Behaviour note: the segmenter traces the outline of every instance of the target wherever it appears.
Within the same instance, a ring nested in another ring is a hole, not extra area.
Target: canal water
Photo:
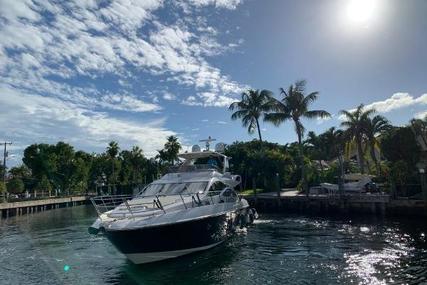
[[[57,209],[27,216],[16,217],[0,220],[0,284],[394,284],[427,284],[427,227],[425,221],[407,220],[374,220],[365,218],[355,219],[331,219],[313,217],[262,215],[255,225],[246,231],[242,231],[223,245],[205,252],[162,263],[136,266],[127,261],[103,236],[92,236],[87,233],[87,228],[97,216],[91,206],[77,206],[79,207]]]

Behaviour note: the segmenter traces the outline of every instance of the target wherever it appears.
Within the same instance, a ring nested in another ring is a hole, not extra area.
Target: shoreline
[[[341,198],[339,196],[317,195],[312,195],[308,196],[301,194],[296,194],[295,192],[284,196],[282,191],[279,199],[277,192],[269,192],[256,195],[248,195],[244,196],[251,206],[261,213],[290,213],[313,214],[333,214],[352,215],[389,216],[427,217],[427,202],[423,200],[391,199],[388,195],[368,194],[348,194]]]
[[[76,206],[84,204],[87,204],[89,200],[89,196],[73,196],[71,197],[53,198],[45,199],[24,201],[14,202],[10,202],[0,203],[0,218],[7,218],[13,216],[18,216],[40,212],[53,209],[68,207]]]

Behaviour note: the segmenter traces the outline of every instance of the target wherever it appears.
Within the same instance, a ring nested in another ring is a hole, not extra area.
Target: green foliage
[[[310,105],[318,99],[318,92],[312,92],[306,95],[305,93],[306,81],[301,80],[290,86],[287,90],[280,88],[282,97],[280,100],[274,99],[273,98],[272,111],[265,115],[266,121],[270,121],[277,126],[288,120],[292,120],[298,137],[298,143],[301,145],[303,136],[304,136],[305,128],[301,122],[302,118],[312,119],[319,118],[326,118],[331,116],[326,110],[310,110]]]
[[[7,191],[5,183],[2,181],[0,181],[0,195],[2,195]]]
[[[13,194],[19,194],[24,192],[24,184],[21,178],[13,178],[7,182],[7,192]]]
[[[135,185],[137,185],[152,181],[157,175],[158,171],[157,162],[146,158],[140,148],[135,146],[130,150],[125,150],[121,151],[118,143],[113,141],[109,143],[104,153],[100,154],[90,154],[83,151],[75,151],[71,145],[63,142],[59,142],[55,145],[41,144],[35,144],[31,145],[25,149],[23,159],[24,165],[17,167],[11,169],[10,173],[12,177],[17,177],[24,180],[26,188],[32,191],[41,191],[46,193],[56,188],[61,195],[76,194],[84,194],[100,186],[104,187],[104,192],[108,190],[115,193],[125,192],[130,193]],[[170,158],[175,157],[175,161],[180,147],[180,145],[176,138],[169,138],[167,148]]]
[[[393,163],[400,161],[404,161],[410,170],[415,171],[416,164],[419,160],[421,152],[420,148],[418,144],[415,136],[410,127],[398,127],[400,128],[395,128],[384,135],[381,140],[381,147],[383,155],[387,160]]]
[[[6,201],[6,194],[7,190],[6,185],[3,181],[0,181],[0,203]]]
[[[241,119],[243,127],[247,128],[248,133],[252,134],[256,129],[258,132],[259,140],[262,141],[262,138],[259,121],[261,117],[266,115],[267,112],[271,111],[272,105],[272,92],[268,90],[256,90],[250,89],[243,93],[240,101],[234,102],[229,106],[229,110],[236,111],[231,115],[232,120]]]
[[[363,150],[363,142],[364,136],[366,132],[366,123],[369,119],[370,115],[376,112],[374,109],[370,109],[366,110],[363,104],[360,104],[354,111],[350,111],[342,110],[341,113],[346,119],[341,123],[341,126],[346,128],[345,132],[349,140],[355,140],[358,156],[359,167],[361,173],[365,173],[365,162]]]
[[[175,163],[179,161],[178,156],[179,152],[182,147],[178,140],[179,139],[175,136],[169,136],[166,143],[165,144],[163,149],[158,151],[158,155],[155,157],[158,159],[163,172],[170,166],[175,164]]]
[[[52,188],[51,184],[45,175],[44,175],[40,181],[37,184],[35,188],[35,189],[38,193],[42,193],[42,196],[46,195],[47,193],[50,197],[52,189]]]
[[[296,165],[288,149],[288,146],[282,146],[274,143],[262,142],[256,140],[248,142],[235,142],[232,144],[227,146],[225,152],[226,155],[232,157],[231,164],[232,171],[241,175],[243,180],[243,188],[250,189],[253,187],[252,182],[254,178],[258,187],[265,187],[269,189],[274,189],[274,184],[276,173],[279,173],[280,183],[283,186],[295,186],[297,182]],[[294,150],[291,146],[289,149]]]

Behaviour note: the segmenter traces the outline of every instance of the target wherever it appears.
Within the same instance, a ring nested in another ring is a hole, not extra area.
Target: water
[[[247,232],[242,231],[223,245],[205,252],[158,264],[136,266],[127,261],[104,237],[87,235],[87,228],[97,215],[89,205],[71,208],[58,209],[28,216],[15,217],[0,221],[0,284],[269,284],[398,284],[407,283],[412,284],[427,283],[427,225],[425,221],[400,221],[332,219],[295,216],[285,216],[263,215]]]

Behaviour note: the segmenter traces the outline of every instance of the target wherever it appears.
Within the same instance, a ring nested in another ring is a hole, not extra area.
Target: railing
[[[168,172],[184,172],[203,171],[214,171],[212,170],[220,171],[220,169],[218,166],[207,164],[195,164],[193,165],[186,165],[172,166],[168,168]]]
[[[170,209],[169,205],[183,205],[185,209],[193,208],[197,207],[222,203],[237,203],[242,198],[234,190],[230,189],[219,191],[211,191],[202,197],[202,193],[194,193],[171,195],[140,196],[120,195],[100,196],[91,198],[91,201],[99,217],[105,217],[104,213],[108,212],[117,208],[119,213],[107,213],[107,217],[122,218],[140,216],[146,216],[166,213]],[[167,202],[167,197],[172,198],[173,199]]]

